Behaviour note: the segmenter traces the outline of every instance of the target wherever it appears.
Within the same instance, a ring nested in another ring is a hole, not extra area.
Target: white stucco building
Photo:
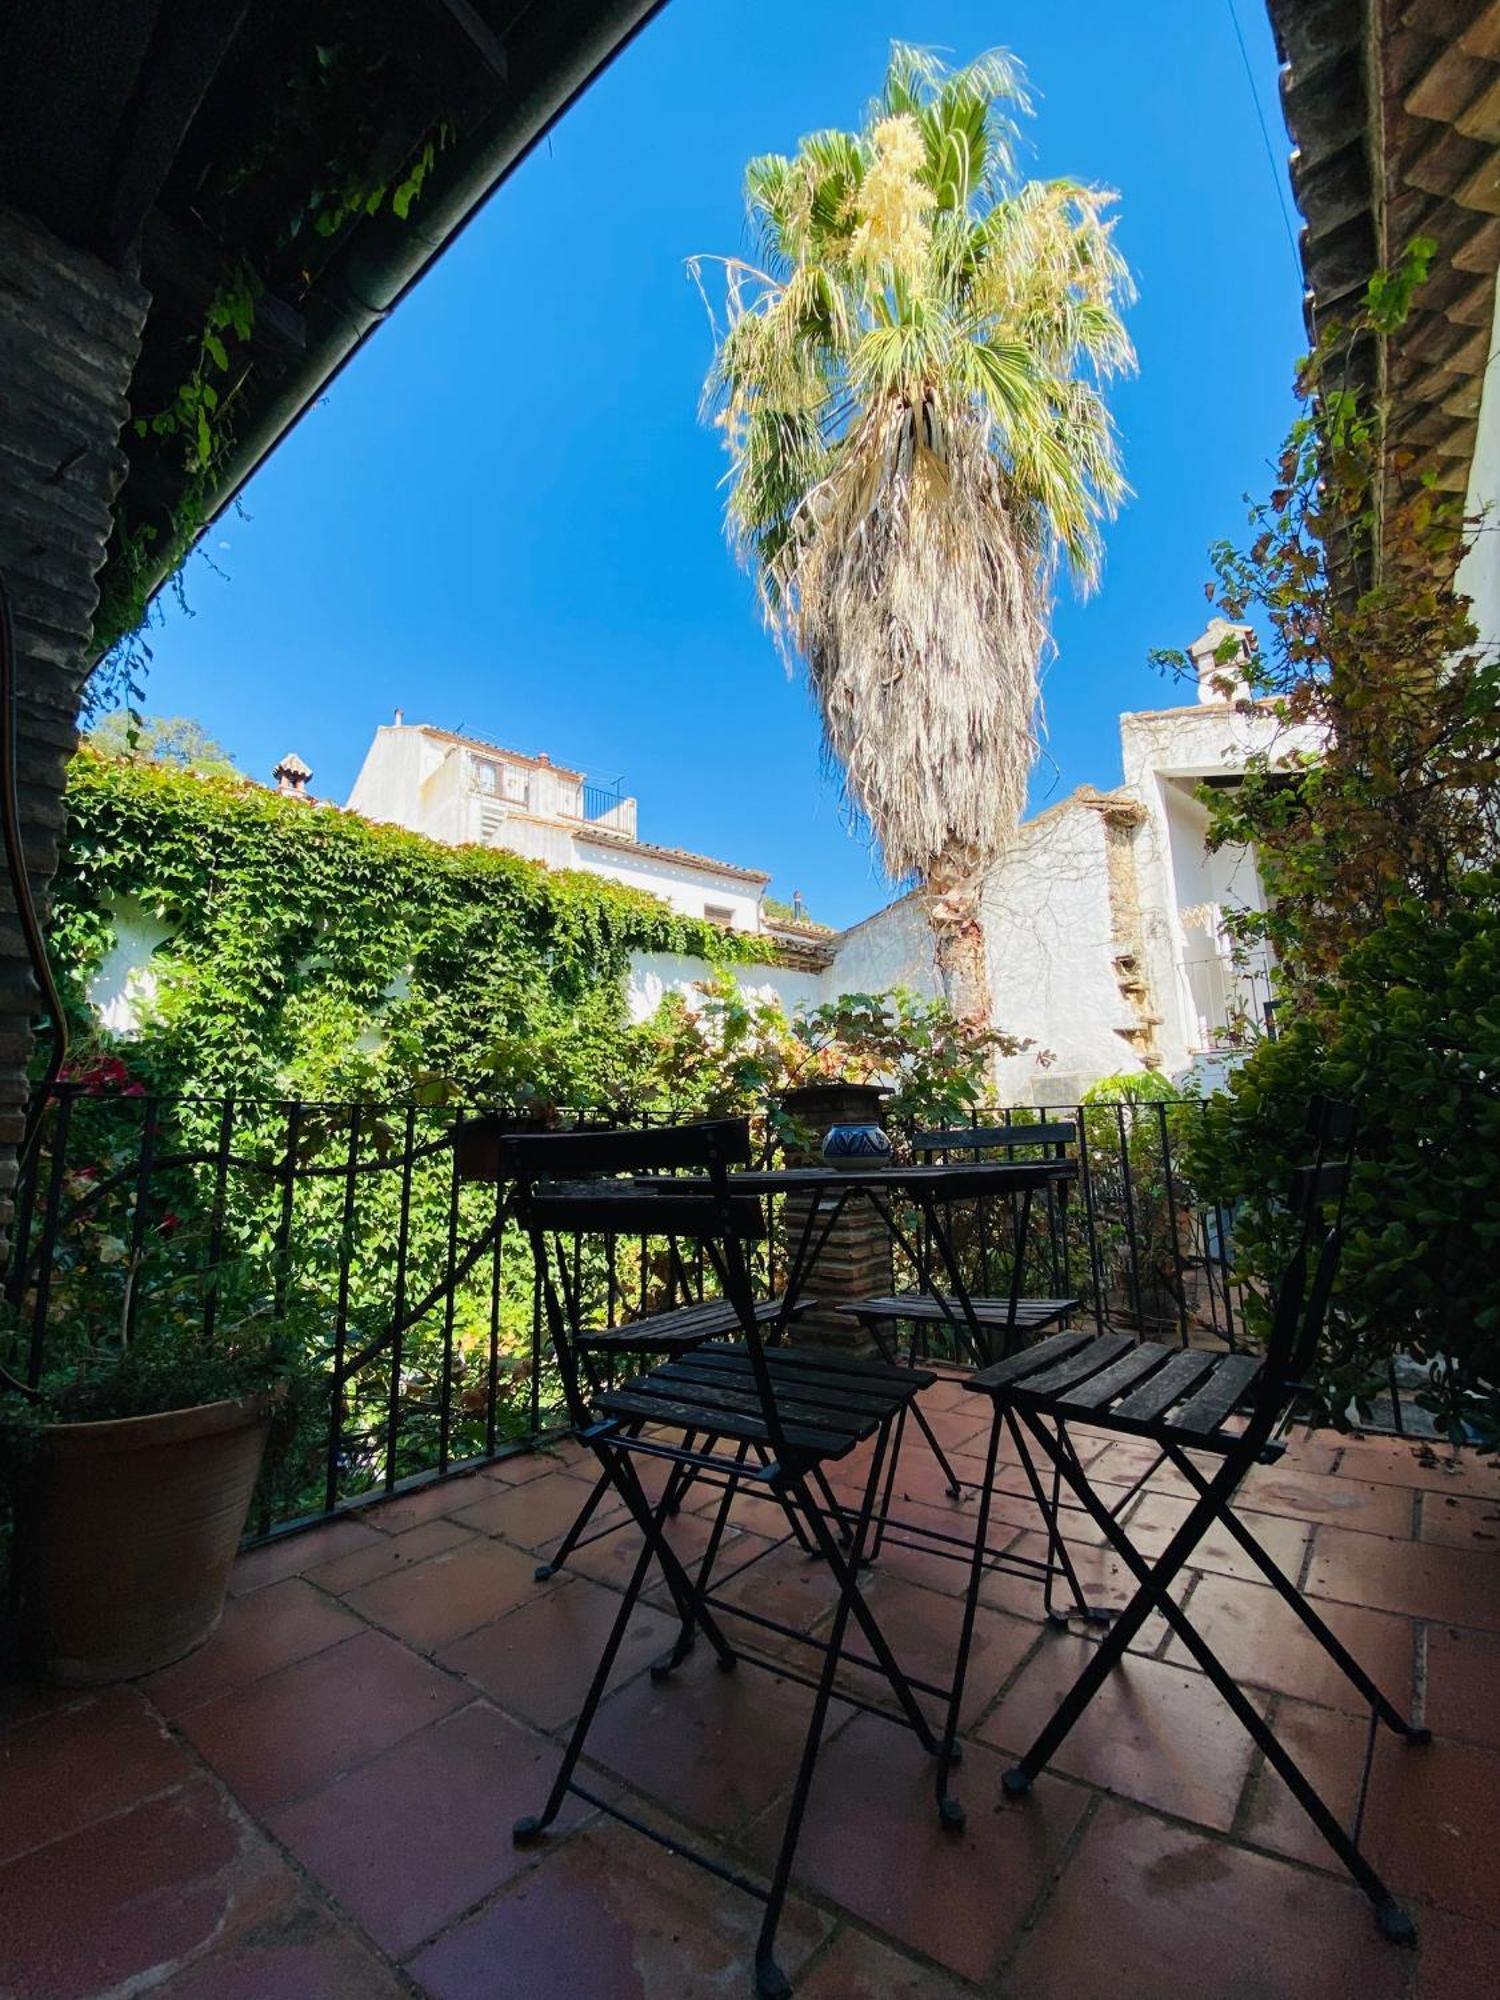
[[[347,803],[348,809],[372,820],[402,826],[448,844],[496,845],[556,868],[578,869],[653,893],[684,914],[750,933],[763,930],[761,903],[769,874],[638,838],[636,799],[591,786],[582,772],[553,764],[546,755],[529,756],[427,724],[406,724],[399,710],[394,723],[378,727]]]
[[[1191,705],[1129,713],[1120,718],[1123,784],[1107,793],[1086,786],[1020,826],[983,885],[982,912],[996,1024],[1035,1046],[999,1064],[999,1091],[1009,1102],[1069,1102],[1100,1077],[1149,1066],[1179,1077],[1195,1070],[1212,1079],[1252,1025],[1263,1027],[1271,973],[1263,956],[1237,963],[1224,928],[1226,913],[1264,904],[1253,853],[1239,847],[1210,854],[1199,788],[1237,783],[1252,755],[1315,752],[1314,732],[1286,728],[1266,704],[1248,700],[1214,657],[1232,627],[1216,619],[1190,650],[1198,676],[1198,700]],[[819,977],[822,995],[903,984],[932,997],[942,992],[931,937],[918,897],[911,894],[832,940],[831,963]]]
[[[996,1024],[1031,1045],[998,1065],[997,1092],[1006,1103],[1070,1103],[1099,1078],[1142,1067],[1214,1085],[1270,999],[1270,965],[1236,960],[1224,929],[1225,914],[1264,900],[1253,854],[1241,848],[1208,852],[1201,788],[1236,784],[1253,756],[1316,752],[1313,732],[1288,729],[1217,663],[1217,651],[1237,630],[1216,619],[1190,650],[1198,673],[1197,702],[1120,717],[1122,784],[1104,793],[1086,785],[1018,828],[983,885],[982,914]],[[656,894],[678,911],[766,937],[768,963],[739,966],[735,975],[746,995],[788,1008],[903,986],[929,998],[942,995],[931,932],[918,895],[906,895],[840,934],[765,918],[766,873],[639,840],[636,801],[591,787],[581,772],[429,725],[408,725],[399,717],[377,731],[349,800],[349,810],[453,844],[498,845],[554,867],[584,869]],[[137,908],[121,906],[116,945],[99,970],[90,995],[103,1025],[129,1033],[155,987],[149,960],[165,934]],[[644,1019],[672,992],[694,1001],[710,969],[703,960],[641,952],[631,961],[627,998],[633,1018]],[[281,790],[306,797],[307,766],[285,758],[275,774]]]

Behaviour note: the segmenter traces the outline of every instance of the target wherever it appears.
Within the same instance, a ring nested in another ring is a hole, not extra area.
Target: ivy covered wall
[[[624,977],[631,952],[677,953],[718,966],[766,959],[768,943],[681,916],[650,896],[583,873],[555,872],[501,850],[450,847],[230,778],[208,778],[84,750],[71,765],[68,786],[69,836],[55,891],[51,942],[80,1033],[94,1031],[87,986],[114,942],[118,910],[134,904],[169,937],[152,958],[155,994],[131,1046],[131,1071],[153,1090],[307,1097],[400,1096],[437,1078],[482,1098],[493,1086],[488,1053],[498,1039],[568,1032],[605,1039],[624,1022]]]

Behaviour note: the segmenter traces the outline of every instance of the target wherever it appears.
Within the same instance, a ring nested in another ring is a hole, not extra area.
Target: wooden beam
[[[439,4],[457,25],[499,82],[506,83],[509,79],[509,66],[506,48],[470,0],[439,0]]]
[[[133,253],[146,218],[164,185],[188,129],[244,19],[250,0],[167,0],[141,78],[120,129],[115,148],[115,168],[105,236],[111,253],[122,260]]]

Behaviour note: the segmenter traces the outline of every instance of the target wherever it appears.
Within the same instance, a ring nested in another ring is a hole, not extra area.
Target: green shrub
[[[1403,1354],[1431,1367],[1432,1381],[1417,1397],[1452,1439],[1500,1439],[1500,1293],[1495,1285],[1500,1216],[1500,876],[1472,872],[1440,922],[1415,900],[1390,909],[1385,924],[1347,952],[1337,975],[1276,1041],[1261,1044],[1232,1076],[1228,1093],[1210,1103],[1194,1167],[1208,1195],[1237,1203],[1236,1261],[1253,1276],[1271,1280],[1285,1251],[1285,1205],[1292,1169],[1306,1158],[1307,1107],[1316,1093],[1351,1102],[1358,1118],[1339,1299],[1314,1383],[1323,1419],[1338,1424],[1386,1384],[1392,1359]]]

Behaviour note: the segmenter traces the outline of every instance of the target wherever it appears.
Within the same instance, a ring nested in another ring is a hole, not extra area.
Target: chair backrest
[[[1016,1151],[1023,1148],[1044,1147],[1053,1157],[1062,1157],[1068,1145],[1077,1139],[1077,1127],[1072,1121],[992,1126],[964,1126],[919,1132],[912,1137],[913,1151],[919,1154],[968,1153],[976,1156],[985,1151]]]
[[[586,1176],[660,1172],[681,1168],[720,1169],[749,1164],[751,1153],[748,1120],[725,1118],[650,1128],[506,1135],[501,1142],[501,1161],[517,1181],[567,1180]]]
[[[1297,1231],[1292,1251],[1275,1291],[1264,1375],[1268,1395],[1284,1399],[1289,1386],[1301,1380],[1313,1362],[1335,1285],[1342,1249],[1344,1207],[1349,1184],[1354,1121],[1350,1107],[1322,1099],[1313,1104],[1309,1124],[1314,1156],[1308,1166],[1294,1170],[1292,1208]]]
[[[772,1449],[780,1455],[783,1447],[743,1245],[765,1236],[765,1220],[755,1198],[734,1193],[726,1169],[751,1158],[747,1120],[717,1120],[682,1126],[618,1132],[515,1135],[506,1141],[503,1156],[516,1182],[516,1210],[529,1238],[553,1345],[573,1422],[580,1427],[588,1421],[588,1404],[577,1361],[577,1341],[582,1329],[582,1303],[562,1245],[564,1239],[633,1235],[666,1237],[675,1260],[680,1239],[699,1244],[710,1259],[748,1347]],[[636,1177],[695,1165],[708,1172],[671,1179],[658,1188],[643,1187]]]

